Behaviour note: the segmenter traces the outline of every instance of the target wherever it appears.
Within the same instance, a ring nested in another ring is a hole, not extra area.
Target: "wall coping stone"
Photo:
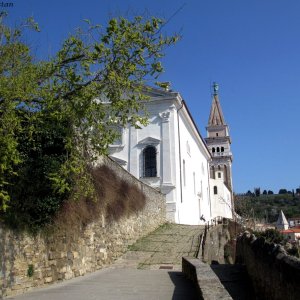
[[[196,285],[198,289],[199,295],[199,299],[204,300],[228,300],[232,299],[232,298],[219,279],[209,265],[196,258],[184,257],[182,259],[182,271],[186,277],[193,281]]]

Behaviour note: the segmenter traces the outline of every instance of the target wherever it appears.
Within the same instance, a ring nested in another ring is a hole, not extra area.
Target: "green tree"
[[[254,193],[256,197],[259,197],[261,193],[260,188],[254,188]]]
[[[36,217],[41,211],[49,212],[50,217],[59,207],[62,201],[72,193],[73,197],[80,195],[93,196],[92,179],[88,170],[101,154],[105,154],[109,144],[118,137],[118,131],[114,128],[129,124],[136,127],[147,124],[147,114],[144,109],[144,103],[147,99],[145,83],[155,81],[164,70],[161,63],[165,47],[172,45],[178,40],[178,36],[165,37],[161,32],[164,22],[158,18],[145,19],[136,16],[132,21],[122,18],[110,20],[106,28],[86,22],[86,30],[81,29],[66,39],[61,48],[55,56],[47,61],[37,61],[32,58],[30,47],[23,42],[22,36],[24,29],[29,27],[38,30],[37,24],[31,19],[15,29],[7,26],[5,20],[6,15],[2,13],[0,20],[0,178],[0,210],[7,210],[7,215],[17,223],[19,218],[14,211],[28,209],[33,221],[39,219],[38,224],[45,222],[42,213]]]
[[[253,217],[253,206],[251,202],[252,194],[252,192],[250,196],[248,194],[244,195],[236,195],[235,198],[235,209],[237,213],[238,214],[242,217],[246,219],[249,219]]]
[[[289,192],[285,189],[280,189],[278,193],[279,194],[286,194]]]
[[[264,237],[266,240],[267,241],[271,243],[277,243],[277,244],[282,242],[284,238],[283,237],[283,236],[278,230],[274,229],[267,229],[263,232],[255,232],[255,236],[256,235],[259,237]]]
[[[31,103],[27,103],[29,97],[34,95],[37,87],[38,71],[37,67],[32,63],[32,59],[30,55],[28,46],[21,42],[21,33],[23,28],[31,27],[38,30],[37,26],[31,18],[17,28],[10,28],[4,24],[6,14],[2,12],[0,15],[0,209],[7,209],[7,203],[10,197],[7,187],[11,176],[17,175],[15,167],[22,161],[22,155],[19,149],[19,134],[24,132],[22,127],[23,123],[32,124],[33,121],[25,111],[22,104],[27,105],[29,110],[34,108]],[[32,125],[28,125],[32,129]]]
[[[248,196],[253,196],[253,194],[249,189],[246,194]]]

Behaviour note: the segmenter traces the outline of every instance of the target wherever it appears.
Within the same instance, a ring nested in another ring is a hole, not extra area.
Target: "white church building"
[[[137,129],[131,126],[122,129],[121,138],[109,147],[109,156],[138,179],[159,190],[166,195],[167,217],[169,221],[182,224],[203,224],[218,216],[232,218],[233,213],[232,184],[231,168],[232,156],[230,150],[230,140],[228,127],[225,123],[218,97],[217,85],[215,83],[212,106],[207,129],[207,139],[203,139],[184,100],[179,93],[169,90],[150,88],[145,92],[150,98],[146,104],[149,115],[149,124],[141,129]]]

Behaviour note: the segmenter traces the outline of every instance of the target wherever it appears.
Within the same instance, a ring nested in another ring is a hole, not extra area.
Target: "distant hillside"
[[[245,194],[243,195],[235,195],[235,208],[237,213],[246,218],[254,218],[262,220],[271,223],[276,221],[280,210],[282,210],[287,218],[295,217],[300,215],[300,199],[299,195],[294,196],[291,194],[283,194],[263,195],[257,196]]]

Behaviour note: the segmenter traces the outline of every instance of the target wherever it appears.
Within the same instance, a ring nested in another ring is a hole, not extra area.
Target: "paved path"
[[[38,290],[13,298],[17,300],[85,300],[136,300],[147,299],[164,300],[173,299],[179,300],[196,299],[196,291],[193,284],[182,276],[181,272],[161,270],[142,270],[125,268],[123,269],[104,269],[80,278],[76,278],[50,287]]]
[[[83,277],[78,277],[74,279],[57,284],[22,295],[6,299],[31,300],[94,300],[102,299],[106,300],[115,299],[122,300],[141,299],[166,300],[170,299],[177,300],[191,300],[196,299],[197,292],[193,284],[182,275],[181,270],[181,256],[194,256],[198,249],[198,238],[204,227],[198,226],[178,225],[172,224],[160,228],[148,236],[141,239],[135,244],[130,247],[131,250],[109,267]]]

